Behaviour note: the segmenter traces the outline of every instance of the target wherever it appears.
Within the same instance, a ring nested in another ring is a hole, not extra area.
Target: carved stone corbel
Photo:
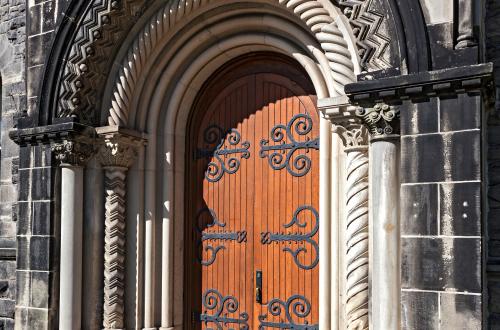
[[[369,223],[368,210],[368,178],[369,170],[368,147],[368,130],[360,118],[356,116],[357,108],[346,104],[324,109],[324,114],[333,123],[333,131],[337,133],[344,143],[347,161],[346,168],[347,175],[346,180],[346,208],[347,214],[346,218],[345,237],[346,250],[345,257],[346,261],[345,266],[346,282],[344,295],[346,299],[345,304],[345,310],[346,329],[369,329],[369,323],[369,240],[368,227]]]
[[[105,173],[105,235],[104,278],[104,302],[103,329],[124,329],[124,303],[126,228],[126,183],[127,171],[137,157],[138,148],[143,142],[139,135],[121,132],[117,127],[105,127],[97,129],[97,133],[103,139],[99,151],[98,156]]]

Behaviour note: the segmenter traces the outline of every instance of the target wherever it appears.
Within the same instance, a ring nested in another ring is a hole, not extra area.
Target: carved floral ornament
[[[393,106],[383,103],[378,103],[372,108],[366,108],[360,107],[356,109],[356,116],[362,118],[363,122],[368,128],[372,136],[375,137],[399,134],[399,121],[400,111],[398,107]]]
[[[63,141],[55,143],[52,145],[51,149],[53,153],[56,160],[60,162],[61,165],[80,166],[84,166],[90,158],[94,152],[94,148],[92,144],[76,140],[63,140]]]

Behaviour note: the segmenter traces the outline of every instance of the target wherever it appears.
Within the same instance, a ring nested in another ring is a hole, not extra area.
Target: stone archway
[[[135,296],[140,296],[145,303],[135,315],[143,314],[145,327],[151,327],[160,320],[154,315],[161,302],[161,322],[164,329],[181,324],[182,307],[177,302],[181,300],[182,290],[172,284],[183,280],[174,260],[182,259],[182,254],[177,254],[179,242],[172,238],[182,234],[184,183],[177,178],[184,176],[184,133],[190,109],[198,90],[211,74],[230,59],[249,52],[262,51],[277,52],[296,59],[304,68],[313,82],[319,98],[324,98],[341,94],[346,82],[342,77],[354,77],[355,64],[344,62],[350,55],[348,44],[339,29],[332,30],[333,19],[321,16],[317,21],[304,15],[298,19],[295,13],[279,6],[261,6],[262,1],[257,1],[255,6],[247,5],[242,7],[235,3],[219,1],[200,14],[204,21],[191,17],[178,21],[180,33],[173,33],[163,27],[168,21],[164,11],[155,15],[126,50],[122,66],[117,72],[117,78],[108,80],[108,91],[112,91],[111,108],[104,104],[103,114],[110,113],[110,117],[101,119],[113,125],[123,125],[148,134],[148,145],[138,162],[147,170],[130,173],[131,180],[142,185],[146,202],[142,209],[128,208],[131,214],[144,214],[144,226],[138,236],[144,235],[144,257],[139,253],[137,263],[144,263],[145,268],[137,270],[134,276],[144,276],[144,293],[138,281]],[[331,134],[329,122],[321,120],[321,142],[324,149],[322,168],[320,215],[324,220],[320,229],[325,237],[329,237],[331,223],[341,223],[343,199],[342,192],[332,197],[332,182],[342,181],[342,172],[337,170],[331,178],[331,142],[336,154],[342,154],[342,148],[337,137]],[[337,259],[333,260],[326,253],[322,260],[320,318],[321,327],[339,327],[340,317],[331,313],[332,300],[339,306],[339,288],[330,289],[331,283],[342,282],[332,278],[331,262],[335,263],[335,269],[343,268]],[[357,313],[359,318],[366,316],[368,293],[348,313]],[[360,281],[367,282],[368,270],[367,262],[360,264],[356,257],[358,271],[353,271]],[[327,239],[321,242],[323,251],[330,251],[331,240]],[[365,251],[359,255],[366,258],[368,248],[365,237],[360,244]],[[330,38],[329,46],[318,41],[318,35]],[[170,205],[166,209],[158,207],[155,197],[161,195],[161,205]],[[162,277],[154,275],[159,263],[162,267]],[[338,161],[333,168],[343,168],[341,159],[335,156]],[[367,293],[367,284],[356,289]],[[317,5],[316,1],[302,1],[302,5],[312,3]],[[334,75],[338,70],[345,70],[342,76]],[[321,24],[323,34],[315,34]],[[322,12],[320,8],[311,8],[317,14]],[[344,322],[357,322],[356,317]],[[330,47],[327,54],[321,47]],[[161,184],[156,178],[164,175]],[[138,191],[135,185],[128,192]],[[158,222],[159,217],[163,219],[162,226]],[[364,216],[365,230],[368,219]],[[168,4],[165,10],[172,13]],[[162,250],[162,260],[157,259]],[[348,271],[342,270],[336,277]],[[160,244],[162,249],[154,252]],[[167,162],[161,155],[167,155]],[[290,7],[302,9],[309,7]],[[328,36],[323,35],[329,29]]]
[[[232,59],[247,53],[263,51],[279,53],[293,58],[303,66],[321,99],[344,95],[344,85],[355,81],[355,75],[361,71],[357,31],[350,29],[347,19],[329,0],[188,1],[178,0],[155,4],[134,28],[121,50],[111,47],[113,38],[120,41],[120,13],[141,13],[141,1],[130,0],[121,4],[116,1],[93,2],[79,23],[55,92],[59,97],[52,119],[73,116],[81,123],[89,125],[110,124],[96,129],[100,146],[99,162],[104,165],[106,198],[106,223],[104,291],[105,298],[104,323],[107,328],[121,328],[125,323],[148,329],[160,325],[165,329],[182,326],[179,316],[183,308],[176,305],[183,293],[177,284],[180,276],[175,261],[182,253],[178,237],[182,233],[184,181],[179,179],[184,173],[184,132],[192,103],[200,87],[213,72]],[[320,210],[322,239],[320,248],[325,251],[320,276],[320,328],[335,328],[356,324],[360,315],[365,318],[368,306],[367,219],[366,212],[367,194],[355,195],[363,214],[352,237],[343,238],[348,229],[343,210],[345,196],[336,183],[353,184],[345,180],[342,143],[337,135],[332,134],[330,122],[321,119],[321,165]],[[353,116],[346,129],[357,136],[357,159],[367,164],[366,132]],[[78,323],[78,308],[61,295],[61,322],[61,326]],[[352,258],[343,248],[332,249],[332,244],[342,245],[341,239],[354,244],[358,253],[343,267],[338,257]],[[81,270],[65,268],[62,261],[61,276],[72,285],[79,277],[70,275]],[[65,142],[54,146],[54,153],[69,153],[78,148]],[[103,78],[98,69],[113,59],[119,65]],[[71,199],[77,198],[76,194],[61,197],[63,209]],[[126,190],[131,201],[137,194],[145,200],[126,204]],[[65,169],[62,180],[77,180]],[[124,246],[135,254],[124,261]],[[359,34],[378,36],[378,24],[371,32]],[[365,17],[358,12],[350,14],[352,20]],[[367,171],[362,171],[360,181],[367,183]],[[64,244],[74,244],[71,238],[61,237]],[[349,296],[346,301],[340,301],[340,291]],[[371,57],[363,53],[364,60]],[[86,177],[92,181],[92,173]],[[380,59],[381,50],[375,58]]]

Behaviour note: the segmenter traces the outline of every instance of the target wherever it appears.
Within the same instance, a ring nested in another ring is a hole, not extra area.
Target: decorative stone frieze
[[[104,169],[105,203],[105,245],[104,268],[104,286],[103,329],[124,329],[124,324],[125,259],[126,239],[126,181],[128,168],[132,165],[137,156],[138,147],[143,143],[143,139],[139,135],[129,131],[121,130],[116,126],[97,128],[98,135],[103,139],[100,147],[98,156]]]

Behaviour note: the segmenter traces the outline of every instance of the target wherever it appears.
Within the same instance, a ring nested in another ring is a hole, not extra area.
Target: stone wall
[[[489,321],[491,330],[500,328],[500,155],[500,103],[497,98],[500,94],[500,4],[498,1],[488,0],[486,6],[485,32],[486,60],[494,63],[494,69],[495,73],[497,101],[495,106],[495,112],[489,116],[488,152],[488,199],[489,211],[487,219],[489,244],[488,245],[488,264],[487,269],[488,289],[489,297],[488,301]]]
[[[25,0],[0,0],[0,63],[1,85],[1,163],[0,196],[0,328],[13,329],[16,292],[16,249],[17,191],[17,174],[19,154],[18,147],[9,139],[8,132],[13,128],[15,120],[19,115],[26,111],[25,55],[26,27],[26,5]]]

